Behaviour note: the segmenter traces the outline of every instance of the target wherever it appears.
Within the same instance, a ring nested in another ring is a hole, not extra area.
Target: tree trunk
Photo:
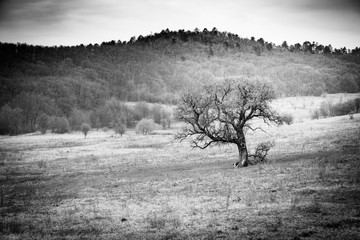
[[[247,167],[248,165],[248,154],[246,146],[245,140],[238,144],[237,143],[239,154],[239,160],[235,165],[235,166],[240,167]]]

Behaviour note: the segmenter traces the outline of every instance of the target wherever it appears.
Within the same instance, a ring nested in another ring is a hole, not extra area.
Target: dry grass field
[[[280,112],[291,112],[295,118],[295,124],[267,127],[266,132],[248,133],[248,145],[251,151],[258,143],[269,140],[274,141],[275,145],[269,153],[268,163],[236,169],[231,165],[237,158],[237,148],[230,145],[203,150],[191,149],[188,142],[179,143],[173,140],[173,134],[180,128],[181,124],[174,124],[171,130],[159,130],[148,136],[137,135],[131,130],[121,137],[110,130],[106,132],[91,130],[86,138],[79,132],[61,135],[49,133],[42,135],[38,133],[16,136],[0,136],[0,239],[7,239],[360,239],[360,114],[355,114],[353,121],[346,116],[315,120],[310,120],[310,112],[324,100],[345,101],[356,96],[342,94],[323,97],[299,97],[279,100],[273,104]]]

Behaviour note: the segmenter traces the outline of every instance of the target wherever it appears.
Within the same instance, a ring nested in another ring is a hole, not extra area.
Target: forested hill
[[[357,92],[360,88],[360,49],[337,49],[308,41],[291,45],[284,42],[280,47],[261,38],[242,38],[235,34],[214,30],[174,31],[165,30],[156,34],[131,38],[128,42],[116,41],[104,42],[100,44],[88,45],[48,47],[19,44],[0,43],[0,107],[7,105],[14,109],[18,107],[23,110],[37,102],[45,102],[51,106],[42,109],[50,115],[69,116],[74,109],[89,111],[101,107],[110,98],[125,101],[139,101],[169,103],[176,103],[179,91],[195,84],[215,81],[220,78],[231,76],[267,79],[273,83],[279,96],[310,95],[320,95],[325,92],[329,93],[340,92]]]

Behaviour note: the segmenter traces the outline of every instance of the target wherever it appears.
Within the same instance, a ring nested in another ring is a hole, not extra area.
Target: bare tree
[[[176,116],[177,119],[188,124],[181,132],[177,133],[175,138],[181,141],[187,138],[191,139],[192,147],[204,149],[212,145],[223,144],[236,144],[239,152],[239,159],[236,165],[247,166],[249,162],[245,136],[247,130],[253,130],[261,129],[261,126],[254,127],[250,124],[254,118],[262,119],[265,123],[269,124],[273,122],[277,124],[282,124],[282,118],[275,112],[271,108],[269,104],[275,98],[275,94],[271,85],[264,81],[234,78],[221,81],[216,84],[204,86],[199,89],[184,93],[181,98],[177,109]]]

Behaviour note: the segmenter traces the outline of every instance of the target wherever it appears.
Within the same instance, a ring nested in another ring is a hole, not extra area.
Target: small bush
[[[87,134],[91,128],[91,126],[87,123],[82,123],[81,127],[81,131],[84,133],[84,137],[86,138]]]
[[[352,112],[348,114],[351,121],[352,120],[354,119],[353,114]]]
[[[47,168],[47,162],[43,160],[41,160],[37,162],[36,163],[38,167],[38,168],[43,169],[43,168]]]
[[[138,122],[135,129],[137,134],[141,134],[146,135],[150,133],[154,130],[156,126],[153,119],[142,119],[142,120]]]
[[[330,113],[331,104],[332,106],[331,102],[325,102],[325,101],[321,103],[319,110],[320,116],[323,116],[325,118],[329,117],[331,112]]]
[[[312,111],[311,114],[311,118],[314,119],[319,119],[320,117],[320,113],[318,109],[316,109]]]
[[[268,141],[267,142],[259,143],[255,149],[255,150],[254,154],[250,154],[249,157],[253,159],[251,159],[249,160],[250,164],[254,165],[256,164],[263,163],[267,162],[267,158],[266,158],[269,151],[275,144],[276,143]]]
[[[294,117],[290,114],[284,114],[281,116],[281,120],[282,122],[288,124],[286,125],[291,125],[294,121]]]

